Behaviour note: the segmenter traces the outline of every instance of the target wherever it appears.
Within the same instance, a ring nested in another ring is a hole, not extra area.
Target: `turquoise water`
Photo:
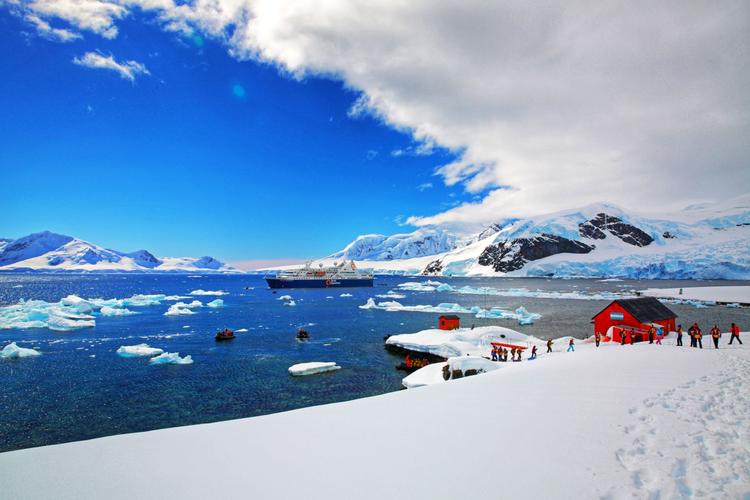
[[[123,433],[247,417],[397,391],[404,373],[393,369],[402,359],[383,350],[383,336],[435,327],[438,314],[359,309],[370,297],[384,293],[413,278],[377,277],[375,288],[288,290],[272,293],[259,276],[90,275],[0,274],[0,306],[15,304],[20,299],[37,299],[54,302],[72,293],[85,298],[125,298],[137,294],[185,295],[196,289],[227,291],[222,309],[201,308],[186,316],[164,316],[171,302],[132,308],[138,315],[96,318],[96,327],[56,333],[45,328],[0,330],[0,348],[11,341],[42,351],[39,357],[0,361],[0,451],[65,442]],[[499,324],[542,337],[568,335],[583,336],[590,333],[590,318],[607,304],[608,300],[577,300],[407,291],[399,302],[408,305],[453,302],[466,306],[499,307],[512,310],[521,305],[544,316],[534,326],[519,326],[511,320],[481,320],[461,314],[464,324]],[[602,282],[588,280],[438,278],[457,287],[466,285],[591,294],[654,286],[653,282]],[[122,358],[115,353],[119,346],[143,343],[193,357],[193,365],[151,366],[146,358]],[[749,310],[718,307],[702,309],[684,305],[672,307],[686,320],[750,323]],[[343,368],[337,372],[307,377],[290,377],[286,369],[293,364],[310,361],[335,361]],[[213,337],[217,329],[248,329],[231,342],[217,343]],[[306,343],[295,339],[298,327],[305,327],[313,337]],[[279,296],[290,294],[297,306],[284,306]],[[190,297],[206,303],[217,297]],[[672,282],[656,282],[660,286],[681,286]]]

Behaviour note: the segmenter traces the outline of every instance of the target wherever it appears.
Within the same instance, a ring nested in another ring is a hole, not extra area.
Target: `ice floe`
[[[296,364],[288,368],[289,373],[294,376],[303,376],[339,370],[341,367],[334,362],[309,362],[305,363]]]
[[[11,342],[4,347],[0,352],[0,359],[14,359],[37,356],[41,355],[41,352],[32,349],[19,347],[15,342]]]
[[[340,297],[352,297],[353,295],[349,293],[344,293],[340,294]]]
[[[183,357],[180,357],[179,353],[174,353],[166,352],[150,359],[149,364],[155,365],[162,364],[183,365],[192,364],[193,360],[191,356],[187,355]]]
[[[235,329],[235,333],[238,333],[246,332],[250,331],[246,328],[241,328],[236,330]]]
[[[127,346],[120,346],[115,353],[122,357],[147,357],[159,355],[163,353],[163,349],[151,347],[145,343]]]
[[[365,304],[359,306],[358,308],[367,310],[372,309],[384,310],[390,312],[416,312],[450,314],[471,314],[480,319],[511,319],[516,320],[522,325],[529,325],[541,318],[541,314],[537,313],[531,313],[521,306],[514,311],[509,311],[499,308],[492,308],[488,310],[483,309],[478,306],[466,307],[456,303],[441,303],[435,306],[431,305],[403,305],[396,301],[392,301],[376,302],[373,298],[369,298]]]
[[[391,290],[384,294],[379,294],[375,296],[379,298],[392,299],[402,299],[406,298],[406,295],[397,293],[392,290]]]
[[[425,292],[429,292],[436,291],[436,287],[440,285],[432,285],[419,282],[407,282],[396,285],[399,289],[408,291]],[[432,283],[437,283],[436,281]]]
[[[284,301],[292,300],[292,297],[289,295],[283,295],[279,297],[278,296],[277,300]]]
[[[224,307],[224,301],[221,299],[216,299],[212,301],[207,303],[206,306],[210,308],[219,308]]]
[[[228,292],[220,290],[215,291],[198,289],[190,292],[190,295],[197,296],[221,296],[226,295],[229,293]]]
[[[296,302],[293,300],[289,300],[289,301],[284,303],[283,305],[286,306],[296,306]]]

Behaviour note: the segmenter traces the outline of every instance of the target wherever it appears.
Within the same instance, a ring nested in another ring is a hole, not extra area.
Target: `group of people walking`
[[[703,348],[702,342],[703,334],[701,329],[696,322],[691,326],[688,329],[687,333],[690,339],[690,347],[697,348]],[[713,342],[715,349],[719,349],[719,340],[723,334],[717,324],[714,324],[709,333]],[[742,345],[739,326],[735,323],[731,323],[730,330],[730,339],[727,345],[731,345],[735,339]],[[677,346],[683,346],[683,330],[681,325],[678,325],[676,332],[677,336]]]
[[[523,349],[510,348],[510,351],[505,348],[492,345],[491,356],[492,361],[508,362],[509,352],[510,354],[510,361],[522,361],[522,353]],[[535,356],[535,348],[533,353]]]

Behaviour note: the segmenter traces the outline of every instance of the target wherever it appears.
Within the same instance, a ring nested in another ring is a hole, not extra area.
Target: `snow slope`
[[[750,493],[750,394],[742,388],[750,369],[750,350],[745,346],[720,350],[696,349],[640,344],[633,346],[608,345],[599,349],[581,345],[576,353],[555,352],[532,362],[512,363],[496,371],[451,382],[359,400],[246,419],[131,434],[0,454],[0,481],[5,499],[222,498],[393,499],[518,498],[578,499],[583,498],[746,498]],[[216,464],[230,464],[242,473],[215,474]]]
[[[7,242],[0,249],[0,270],[80,271],[139,272],[212,272],[235,273],[242,272],[210,257],[193,258],[189,257],[168,257],[158,258],[145,250],[128,253],[107,249],[80,239],[45,231]]]

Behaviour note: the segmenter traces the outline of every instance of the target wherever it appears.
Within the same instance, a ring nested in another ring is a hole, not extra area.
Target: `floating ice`
[[[117,354],[122,357],[147,357],[159,355],[163,353],[163,349],[150,347],[147,343],[142,343],[142,344],[127,346],[122,346],[117,349]]]
[[[369,298],[365,304],[358,307],[362,309],[368,310],[373,309],[378,309],[390,312],[419,312],[449,314],[473,314],[476,318],[485,319],[514,319],[518,320],[520,324],[526,325],[531,324],[536,320],[541,318],[541,314],[528,312],[524,307],[520,307],[514,312],[494,307],[489,310],[482,309],[478,306],[467,307],[456,303],[441,303],[436,306],[428,305],[403,305],[396,301],[387,301],[376,303],[373,298]]]
[[[194,363],[190,354],[183,357],[179,357],[179,353],[172,353],[166,352],[150,359],[149,364],[155,365],[162,364],[185,365]]]
[[[283,305],[286,306],[296,306],[296,302],[293,300],[289,300],[289,301],[284,303]]]
[[[301,376],[310,375],[332,371],[339,370],[341,367],[334,362],[310,362],[304,363],[296,364],[288,368],[289,373],[294,376]]]
[[[126,308],[115,308],[107,306],[103,306],[100,310],[100,315],[105,316],[122,316],[138,314],[137,312],[130,310]]]
[[[119,316],[136,314],[127,307],[141,307],[157,305],[163,301],[176,298],[176,296],[168,296],[161,294],[152,295],[134,295],[128,298],[120,299],[84,299],[75,295],[70,295],[57,302],[49,302],[38,300],[21,301],[13,305],[0,307],[0,329],[21,328],[48,328],[55,331],[67,331],[95,326],[95,314],[102,316]]]
[[[242,328],[234,331],[237,333],[246,332],[248,332],[248,329],[246,328]]]
[[[224,307],[224,303],[222,299],[216,299],[206,304],[207,307],[212,308],[219,308]]]
[[[31,349],[19,347],[17,345],[15,342],[11,342],[11,343],[5,346],[0,352],[0,359],[14,359],[37,356],[41,355],[41,352]]]
[[[422,292],[429,292],[436,291],[436,286],[424,284],[420,282],[404,282],[406,283],[401,283],[396,286],[402,290]]]
[[[292,300],[292,297],[289,295],[283,295],[279,297],[276,299],[282,301],[288,300]]]
[[[178,303],[170,306],[164,315],[169,316],[186,315],[190,315],[195,313],[185,304],[183,303]]]
[[[226,295],[229,293],[221,290],[215,291],[214,291],[198,289],[199,290],[194,290],[190,292],[190,295],[199,296],[219,296]]]
[[[352,297],[353,295],[349,293],[344,293],[340,294],[340,297]]]
[[[397,293],[392,290],[391,290],[384,294],[379,294],[375,296],[379,298],[394,299],[402,299],[406,298],[406,295],[401,294]]]

